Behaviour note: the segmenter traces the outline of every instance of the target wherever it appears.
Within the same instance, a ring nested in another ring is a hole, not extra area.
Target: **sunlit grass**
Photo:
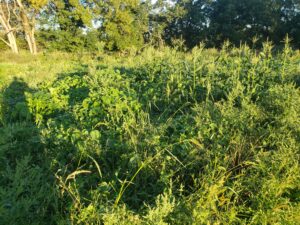
[[[299,53],[294,51],[287,44],[283,52],[276,52],[268,42],[260,53],[245,46],[233,48],[227,42],[221,50],[205,49],[201,46],[185,53],[169,48],[159,49],[149,48],[139,54],[118,56],[101,53],[90,55],[68,55],[61,53],[49,53],[29,59],[22,55],[15,59],[0,61],[0,78],[2,82],[0,134],[0,220],[8,224],[216,224],[295,224],[299,221],[300,197],[300,153],[299,144],[300,126]]]

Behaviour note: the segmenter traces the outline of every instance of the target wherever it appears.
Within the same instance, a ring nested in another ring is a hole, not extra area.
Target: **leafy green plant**
[[[300,92],[297,81],[299,54],[286,45],[282,52],[274,52],[270,43],[265,43],[262,51],[258,52],[246,46],[235,48],[226,43],[220,51],[213,49],[205,50],[201,46],[185,53],[169,48],[158,50],[149,48],[139,55],[117,58],[113,55],[103,55],[100,61],[89,58],[79,59],[90,65],[78,65],[67,73],[57,74],[39,84],[20,79],[13,80],[1,88],[0,161],[0,219],[10,225],[22,221],[33,224],[87,224],[293,224],[299,221],[299,174]]]

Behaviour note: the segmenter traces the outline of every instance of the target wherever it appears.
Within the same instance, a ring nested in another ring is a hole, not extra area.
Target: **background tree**
[[[170,22],[166,30],[166,37],[169,41],[167,42],[171,43],[171,39],[183,39],[188,47],[190,48],[196,45],[200,42],[206,39],[208,31],[209,20],[208,15],[208,10],[210,6],[211,1],[207,0],[195,0],[197,1],[189,0],[178,0],[173,8],[169,9],[171,16]]]
[[[125,50],[132,47],[141,48],[144,43],[144,34],[148,31],[149,27],[148,20],[149,6],[149,2],[141,2],[138,0],[126,0],[122,1],[118,0],[111,0],[103,2],[100,6],[102,17],[102,24],[100,28],[102,32],[102,39],[106,41],[106,45],[107,49],[112,50]]]
[[[215,45],[219,46],[227,39],[237,45],[242,41],[250,42],[255,35],[262,40],[273,37],[277,29],[280,22],[280,5],[278,1],[268,0],[263,1],[257,0],[220,0],[212,3],[211,11],[209,16],[210,18],[210,39]]]
[[[125,51],[132,48],[141,49],[146,44],[158,47],[166,43],[174,46],[178,38],[189,50],[201,42],[205,42],[207,47],[220,47],[226,39],[238,46],[241,42],[251,44],[253,37],[257,38],[260,44],[268,39],[276,45],[282,45],[282,41],[288,33],[294,46],[300,47],[300,0],[171,0],[159,0],[152,4],[150,0],[107,0],[103,1],[89,0],[0,0],[0,7],[1,40],[15,52],[18,52],[16,37],[25,39],[31,53],[36,54],[38,44],[35,37],[37,32],[40,48],[65,51],[83,51],[97,49],[97,42],[103,42],[107,50]]]
[[[299,4],[299,0],[214,0],[179,0],[175,2],[175,6],[170,8],[169,11],[173,18],[165,30],[167,43],[171,43],[170,39],[181,38],[185,41],[187,47],[192,48],[200,42],[205,41],[208,46],[220,46],[225,40],[229,40],[232,44],[239,45],[241,41],[251,43],[253,37],[257,37],[262,42],[268,39],[273,41],[277,45],[281,43],[284,38],[287,34],[294,40],[294,44],[298,44],[299,16],[300,11]]]
[[[151,9],[149,12],[149,29],[146,35],[145,40],[145,41],[151,45],[156,47],[160,47],[164,45],[165,44],[166,36],[166,29],[169,25],[172,20],[172,14],[170,13],[170,9],[172,6],[169,1],[163,0],[158,0],[153,4],[151,5]]]
[[[12,52],[17,53],[19,52],[15,35],[16,31],[15,22],[13,25],[13,20],[15,20],[14,14],[15,6],[12,4],[13,2],[9,0],[0,0],[0,23],[1,27],[0,27],[3,33],[3,37],[4,38],[0,37],[0,40],[4,42],[7,46],[9,46],[12,51]],[[7,40],[4,39],[6,38]]]
[[[285,34],[287,34],[292,38],[292,42],[295,46],[299,48],[300,46],[300,1],[298,0],[284,0],[286,1],[282,1],[281,10],[281,20],[277,30],[277,38],[276,42],[282,41],[282,37],[287,35]]]
[[[91,9],[93,2],[91,1],[65,0],[55,0],[50,2],[50,5],[44,13],[40,24],[41,28],[39,32],[39,39],[44,48],[52,50],[58,50],[71,52],[76,51],[85,47],[85,42],[91,42],[90,39],[92,39],[96,42],[95,32],[90,33],[89,31],[92,29],[92,21],[93,17]]]
[[[27,42],[28,46],[29,49],[32,54],[36,54],[37,52],[37,46],[35,36],[36,24],[36,20],[40,11],[41,11],[46,4],[47,4],[48,0],[13,0],[15,5],[17,9],[15,12],[15,14],[22,26],[25,38]]]

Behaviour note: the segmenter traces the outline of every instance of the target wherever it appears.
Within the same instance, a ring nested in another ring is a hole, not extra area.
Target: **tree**
[[[29,49],[32,54],[36,54],[37,52],[35,37],[35,18],[34,11],[32,14],[34,15],[30,15],[28,11],[27,7],[24,6],[21,0],[17,0],[15,1],[19,9],[19,12],[18,17],[22,24],[24,33],[28,46]]]
[[[300,46],[299,36],[300,22],[300,0],[207,0],[175,0],[175,6],[168,8],[168,17],[169,22],[164,31],[164,37],[167,42],[171,44],[173,39],[182,38],[188,48],[192,48],[200,42],[205,41],[208,46],[221,46],[225,40],[229,40],[233,44],[238,45],[242,42],[252,43],[253,37],[257,37],[262,42],[268,39],[272,41],[276,44],[280,44],[287,33]]]
[[[90,32],[92,25],[92,20],[93,16],[92,8],[94,4],[93,1],[63,0],[55,0],[49,3],[49,7],[43,13],[43,15],[40,21],[39,39],[41,40],[43,46],[49,49],[53,49],[71,52],[75,51],[82,50],[86,44],[89,40],[94,39],[95,41],[95,36],[94,32]]]
[[[169,43],[173,38],[177,39],[179,38],[185,40],[186,45],[189,49],[193,47],[206,38],[208,31],[209,21],[208,14],[208,10],[210,6],[211,0],[177,0],[175,7],[170,9],[171,15],[171,21],[166,29],[166,38],[169,39]]]
[[[286,36],[288,34],[289,36],[292,40],[294,45],[299,48],[300,46],[300,1],[298,0],[286,0],[282,2],[281,9],[281,20],[277,30],[277,37],[276,44],[280,41],[282,41],[282,37]]]
[[[210,13],[210,27],[211,41],[218,46],[228,39],[234,44],[238,45],[242,41],[250,41],[254,36],[258,36],[261,39],[265,39],[271,36],[275,29],[276,29],[279,17],[278,12],[278,6],[275,7],[274,0],[269,0],[219,0],[212,3],[212,9]]]
[[[178,12],[173,8],[174,4],[171,1],[167,0],[159,0],[152,4],[151,6],[151,10],[149,10],[149,30],[146,35],[146,41],[152,45],[156,47],[158,47],[163,46],[166,42],[170,41],[172,34],[171,24],[172,24],[174,18],[178,18],[179,16]]]
[[[0,21],[8,40],[7,44],[9,45],[13,52],[18,52],[16,41],[15,33],[17,29],[24,31],[24,36],[27,42],[29,50],[32,54],[36,54],[37,50],[35,36],[35,32],[36,26],[35,22],[39,12],[46,5],[48,0],[0,0]],[[12,26],[10,22],[14,21],[15,27]]]
[[[106,45],[107,49],[112,50],[125,50],[132,47],[140,48],[144,43],[144,34],[148,31],[149,27],[148,22],[148,2],[141,2],[138,0],[109,0],[104,2],[100,5],[102,17],[102,24],[100,29],[103,33],[102,38],[106,41]]]
[[[26,41],[27,41],[28,47],[30,51],[33,55],[37,53],[37,46],[35,38],[36,20],[36,18],[40,10],[47,4],[48,0],[27,0],[21,1],[23,0],[15,0],[15,4],[17,5],[18,9],[18,18],[21,22],[23,29]]]
[[[8,37],[7,38],[7,41],[3,38],[0,37],[1,40],[11,48],[12,52],[17,53],[19,52],[18,48],[15,34],[16,30],[14,26],[12,25],[13,15],[13,6],[11,1],[9,0],[0,0],[0,20],[1,28],[2,28],[4,32],[4,36]]]

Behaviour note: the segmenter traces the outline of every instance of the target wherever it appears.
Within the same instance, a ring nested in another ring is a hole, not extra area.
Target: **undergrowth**
[[[0,224],[297,224],[300,220],[300,172],[299,168],[300,126],[299,53],[292,50],[287,44],[282,52],[273,52],[271,44],[265,43],[263,51],[257,52],[245,46],[233,48],[226,42],[221,50],[205,50],[201,45],[188,54],[167,48],[159,51],[151,48],[145,50],[141,55],[116,58],[112,56],[102,56],[87,60],[73,61],[65,72],[52,71],[46,81],[33,84],[23,75],[3,80],[0,98]],[[35,73],[51,63],[40,60]],[[19,72],[30,75],[30,71]]]

